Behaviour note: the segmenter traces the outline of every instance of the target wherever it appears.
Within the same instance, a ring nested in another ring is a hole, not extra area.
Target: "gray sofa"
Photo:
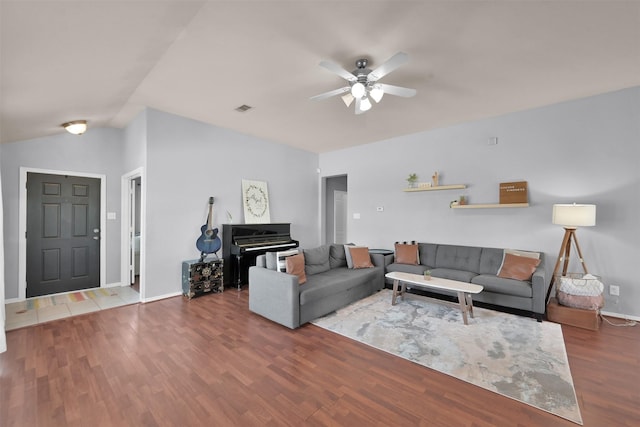
[[[504,255],[504,249],[425,243],[418,243],[420,263],[416,265],[394,263],[394,255],[385,255],[385,272],[399,271],[420,274],[429,269],[433,277],[438,277],[482,285],[485,289],[478,294],[473,296],[473,300],[495,305],[528,311],[534,314],[540,322],[544,315],[546,307],[545,299],[549,282],[546,277],[544,261],[544,253],[540,253],[540,262],[530,281],[526,281],[497,277]],[[448,294],[446,291],[440,291],[433,289],[434,293]],[[385,279],[386,285],[392,285],[392,280]]]
[[[370,254],[374,268],[353,269],[348,267],[343,245],[333,244],[311,249],[303,249],[305,260],[306,283],[299,285],[297,276],[275,270],[278,262],[270,262],[267,267],[267,255],[257,256],[256,265],[249,268],[249,310],[284,326],[294,329],[310,321],[323,316],[382,289],[384,285],[384,256],[380,254]]]

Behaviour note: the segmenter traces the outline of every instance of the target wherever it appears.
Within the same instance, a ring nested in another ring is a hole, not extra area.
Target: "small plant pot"
[[[429,275],[425,274],[424,276],[424,280],[428,280],[427,281],[431,280],[431,275]]]

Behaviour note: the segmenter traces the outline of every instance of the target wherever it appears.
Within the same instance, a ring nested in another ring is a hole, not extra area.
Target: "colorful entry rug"
[[[89,299],[94,299],[118,295],[117,289],[95,289],[93,290],[73,292],[64,294],[58,294],[50,296],[45,296],[27,300],[26,305],[26,310],[40,309],[52,306],[83,301]]]
[[[380,292],[312,322],[315,325],[470,383],[530,405],[582,425],[582,420],[571,375],[560,325],[549,322],[540,323],[533,319],[474,307],[474,318],[465,326],[459,309],[431,301],[425,298],[410,297],[391,306],[392,290],[385,289]]]

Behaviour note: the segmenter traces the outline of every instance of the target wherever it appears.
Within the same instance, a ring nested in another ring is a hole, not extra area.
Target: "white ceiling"
[[[371,1],[180,1],[158,0],[105,1],[1,0],[0,131],[1,142],[12,142],[61,133],[61,122],[87,118],[91,127],[123,127],[146,106],[310,151],[322,152],[634,86],[640,85],[640,1],[409,1],[393,0]],[[322,60],[331,60],[352,71],[358,58],[368,58],[372,69],[400,50],[409,54],[409,62],[380,80],[386,83],[418,89],[417,96],[407,99],[388,95],[368,112],[358,116],[337,97],[310,102],[309,97],[346,85],[344,80],[317,65]],[[254,108],[242,114],[234,110],[244,103]]]

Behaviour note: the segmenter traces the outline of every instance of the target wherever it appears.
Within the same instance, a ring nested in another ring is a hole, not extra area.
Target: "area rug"
[[[582,420],[571,375],[560,325],[549,322],[538,323],[535,319],[474,307],[474,318],[469,318],[469,325],[463,325],[461,310],[425,298],[412,296],[399,301],[395,306],[391,306],[392,290],[385,289],[380,292],[312,322],[315,325],[470,383],[519,401],[582,425]]]
[[[95,299],[105,297],[118,295],[118,290],[109,288],[107,289],[102,288],[92,290],[73,292],[48,296],[44,296],[30,299],[26,301],[26,309],[30,310],[33,309],[40,309],[52,306],[83,301],[89,299]]]

